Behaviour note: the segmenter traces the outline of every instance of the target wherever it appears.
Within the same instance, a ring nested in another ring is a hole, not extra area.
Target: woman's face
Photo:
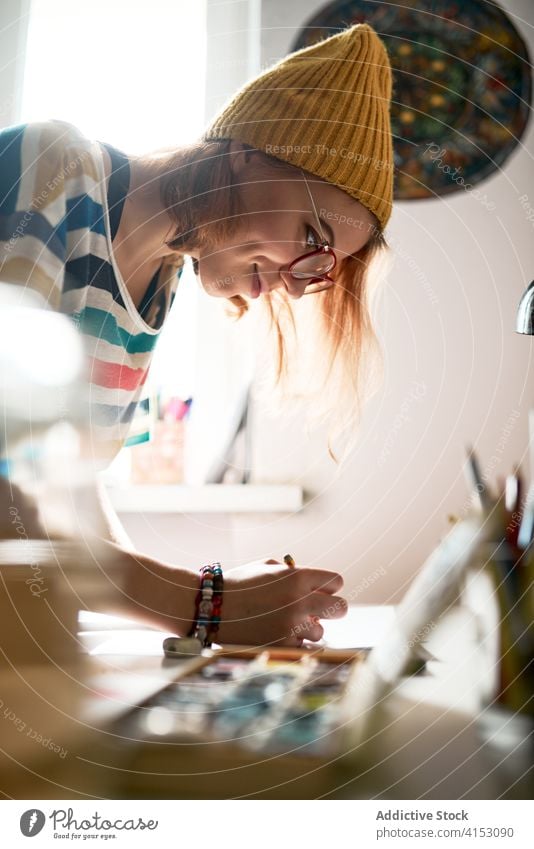
[[[244,214],[229,242],[214,250],[200,249],[195,257],[198,261],[198,274],[203,287],[211,296],[228,298],[238,295],[254,299],[274,289],[285,289],[291,298],[300,298],[308,281],[293,279],[287,270],[291,262],[311,250],[324,238],[334,250],[338,264],[346,256],[362,249],[374,233],[375,219],[363,205],[330,183],[305,175],[319,218],[318,222],[301,170],[294,168],[288,175],[280,170],[259,168],[253,154],[248,154],[238,146],[232,156],[232,166],[239,188]]]

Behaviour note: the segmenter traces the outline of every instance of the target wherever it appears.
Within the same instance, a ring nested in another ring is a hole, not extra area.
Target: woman
[[[211,296],[229,298],[242,314],[250,300],[264,298],[278,327],[278,372],[286,367],[279,311],[307,294],[316,299],[323,326],[325,375],[340,367],[347,375],[344,403],[351,412],[357,403],[362,354],[370,337],[366,284],[370,260],[383,244],[382,231],[390,215],[392,195],[392,149],[390,124],[391,72],[385,48],[371,28],[361,24],[287,57],[246,85],[223,110],[199,142],[185,148],[130,158],[111,146],[89,140],[68,123],[51,121],[9,128],[0,133],[0,224],[2,280],[39,290],[49,306],[74,317],[86,347],[91,395],[92,448],[96,457],[110,459],[126,440],[143,439],[145,402],[141,395],[154,345],[166,318],[186,255],[191,256],[201,283]],[[303,632],[310,640],[320,640],[323,630],[318,619],[344,615],[347,603],[336,595],[343,585],[339,574],[322,570],[287,566],[268,559],[225,573],[220,641],[300,644]],[[124,566],[124,585],[110,596],[108,608],[136,615],[182,635],[190,632],[210,640],[198,627],[203,615],[216,628],[219,616],[210,600],[210,575],[205,576],[204,614],[195,603],[200,583],[195,573],[136,554],[111,526],[110,537]]]

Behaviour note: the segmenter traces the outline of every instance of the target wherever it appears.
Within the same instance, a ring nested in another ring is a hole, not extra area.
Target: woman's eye
[[[321,240],[315,230],[310,226],[306,224],[306,246],[311,247],[318,248],[321,244]]]

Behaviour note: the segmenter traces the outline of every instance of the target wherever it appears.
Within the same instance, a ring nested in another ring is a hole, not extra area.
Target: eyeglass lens
[[[329,253],[319,254],[315,253],[308,257],[304,256],[294,263],[291,269],[292,275],[298,279],[305,279],[310,277],[319,276],[326,274],[333,269],[335,262],[335,258]]]

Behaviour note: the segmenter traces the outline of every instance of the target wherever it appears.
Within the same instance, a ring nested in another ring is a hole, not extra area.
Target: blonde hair
[[[284,400],[303,401],[314,399],[312,420],[330,418],[332,436],[347,435],[347,445],[353,441],[354,430],[364,403],[378,383],[379,350],[371,316],[371,303],[377,280],[371,273],[371,267],[386,245],[378,220],[373,216],[375,224],[367,243],[359,252],[340,259],[333,274],[336,285],[321,293],[301,299],[298,303],[292,304],[286,293],[278,290],[264,296],[270,327],[275,339],[274,384]],[[200,248],[215,250],[230,240],[240,225],[244,211],[230,162],[230,140],[195,142],[178,150],[159,152],[159,160],[152,160],[159,178],[160,197],[176,225],[175,233],[167,242],[170,248],[185,254]],[[255,164],[248,167],[285,174],[292,178],[300,169],[254,149]],[[247,301],[239,295],[229,298],[235,318],[241,318],[249,309]],[[302,341],[311,336],[305,358],[297,343],[297,323],[307,328],[308,333],[298,333]],[[308,378],[312,373],[315,379],[312,389]],[[302,374],[298,377],[297,360]],[[304,323],[298,319],[306,315]]]
[[[373,303],[386,268],[379,258],[385,258],[387,245],[380,231],[374,231],[368,243],[359,251],[342,259],[332,274],[337,285],[318,294],[305,297],[293,303],[278,289],[266,298],[270,331],[274,334],[277,355],[270,375],[267,366],[259,370],[265,377],[259,393],[265,398],[275,389],[275,407],[281,410],[293,408],[295,413],[305,412],[304,420],[309,427],[328,423],[328,449],[331,457],[336,461],[349,455],[357,439],[357,426],[365,403],[379,386],[382,372],[381,349],[374,329],[372,315]]]

